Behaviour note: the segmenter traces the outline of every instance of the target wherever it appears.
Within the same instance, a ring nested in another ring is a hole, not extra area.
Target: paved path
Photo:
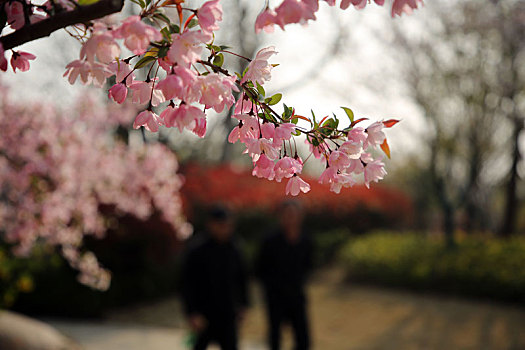
[[[317,279],[310,289],[312,331],[316,350],[521,350],[525,349],[525,309],[508,305],[446,297],[433,296],[373,287],[343,285],[329,275],[324,275],[323,279]],[[76,323],[53,320],[50,323],[85,346],[86,350],[146,350],[183,349],[184,332],[178,310],[180,306],[178,300],[173,298],[158,303],[117,311],[109,315],[108,323]],[[252,344],[263,344],[265,331],[264,316],[260,301],[256,298],[254,307],[249,313],[242,331],[242,338],[245,342],[240,350],[265,349]],[[290,333],[285,331],[285,343],[290,344]]]

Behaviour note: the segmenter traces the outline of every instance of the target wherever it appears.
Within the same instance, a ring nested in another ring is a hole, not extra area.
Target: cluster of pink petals
[[[13,54],[11,58],[11,65],[14,73],[17,69],[23,72],[28,71],[30,67],[30,60],[33,60],[37,57],[32,54],[25,52],[20,51],[18,52],[13,51]]]
[[[26,52],[18,51],[19,52],[13,51],[10,62],[12,68],[15,73],[17,69],[23,72],[28,71],[30,67],[30,60],[36,59],[36,56],[30,53]],[[0,70],[7,71],[8,67],[8,62],[5,57],[5,53],[2,45],[0,42]]]
[[[255,28],[256,33],[258,33],[262,30],[269,32],[273,32],[273,25],[279,25],[284,31],[284,27],[289,24],[297,23],[306,24],[308,20],[316,20],[315,14],[319,8],[318,0],[284,0],[275,10],[268,8],[263,11],[256,19]]]
[[[274,24],[279,26],[284,30],[285,25],[296,23],[304,24],[311,20],[316,20],[315,14],[319,8],[319,0],[285,0],[275,9],[267,8],[258,15],[255,24],[255,31],[258,33],[263,30],[269,33],[273,32]],[[409,14],[414,10],[418,8],[418,3],[423,4],[423,0],[393,0],[391,17],[404,13]],[[371,0],[341,0],[339,7],[344,10],[352,5],[357,9],[363,9]],[[386,0],[373,0],[378,6],[383,6]],[[336,6],[336,0],[324,0],[331,6]]]
[[[218,0],[213,0],[205,3],[198,9],[197,13],[197,17],[199,21],[199,24],[202,29],[207,32],[211,32],[215,31],[219,29],[218,22],[222,20],[222,8]]]
[[[423,4],[423,0],[394,0],[392,7],[392,11],[391,14],[393,18],[396,15],[401,16],[403,13],[410,14],[416,9],[418,8],[418,4],[424,5]]]
[[[120,54],[120,47],[116,42],[112,31],[107,30],[107,27],[101,23],[95,23],[93,27],[93,31],[92,35],[84,44],[81,49],[80,54],[81,59],[86,59],[90,62],[94,62],[95,56],[96,56],[99,62],[107,64],[115,60]]]
[[[385,135],[383,131],[384,126],[382,122],[375,122],[365,129],[359,127],[355,127],[350,130],[347,135],[347,140],[329,155],[327,167],[320,177],[319,182],[330,186],[330,190],[339,194],[342,188],[353,186],[357,182],[354,175],[364,174],[364,182],[368,188],[371,182],[377,182],[386,176],[385,165],[381,159],[374,159],[371,154],[366,151],[383,143],[385,139]],[[318,152],[319,155],[326,153],[326,146],[322,146],[323,150]]]
[[[284,154],[284,141],[291,139],[292,135],[295,131],[296,125],[289,123],[280,124],[276,126],[272,123],[261,123],[259,119],[250,114],[243,113],[234,115],[235,118],[239,120],[239,125],[232,130],[228,138],[229,142],[234,143],[239,141],[243,143],[246,148],[245,153],[249,154],[252,159],[254,167],[252,174],[257,177],[280,182],[284,179],[288,179],[286,190],[286,194],[290,194],[295,196],[302,192],[306,193],[310,191],[310,186],[298,176],[302,172],[303,164],[299,156],[291,157]],[[239,99],[238,105],[242,104],[242,99]]]
[[[140,16],[134,15],[136,16],[131,16],[124,20],[121,26],[112,32],[115,38],[124,39],[124,45],[135,54],[139,55],[145,53],[152,41],[158,41],[162,39],[162,36],[156,28],[146,24],[142,21]]]
[[[3,238],[14,245],[18,254],[28,254],[37,241],[61,247],[64,256],[72,266],[80,271],[79,280],[98,289],[107,289],[109,282],[109,273],[99,265],[94,255],[81,252],[83,237],[87,235],[103,236],[107,227],[106,213],[101,213],[100,206],[115,208],[113,215],[117,218],[121,215],[131,215],[145,220],[158,211],[167,223],[182,237],[188,236],[191,229],[184,219],[179,191],[182,184],[181,178],[176,174],[178,165],[174,154],[160,144],[150,145],[142,149],[131,148],[126,144],[112,139],[107,130],[113,130],[122,120],[130,121],[135,110],[100,106],[92,99],[86,98],[71,110],[62,112],[50,105],[13,105],[3,93],[0,102],[0,189],[3,199],[0,203],[0,217]]]
[[[248,64],[247,70],[242,79],[241,83],[248,81],[256,82],[262,85],[267,81],[271,79],[271,71],[273,67],[268,61],[268,60],[272,55],[276,54],[275,47],[271,46],[270,47],[264,48],[258,51],[254,59]]]

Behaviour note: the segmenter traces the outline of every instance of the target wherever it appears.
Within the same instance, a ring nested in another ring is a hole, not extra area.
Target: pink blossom
[[[288,140],[292,137],[292,133],[294,133],[296,128],[296,125],[292,123],[283,123],[278,125],[275,129],[274,139],[274,143],[279,144],[284,140]]]
[[[315,146],[308,141],[308,139],[305,139],[305,143],[309,146],[310,153],[311,151],[314,156],[314,157],[318,159],[322,157],[321,156],[327,152],[328,150],[325,144],[323,143],[317,146]]]
[[[182,100],[185,87],[183,80],[178,76],[174,74],[169,74],[166,78],[162,80],[157,84],[157,88],[162,91],[162,92],[167,101],[168,100],[178,97]]]
[[[8,63],[5,57],[5,54],[2,43],[0,43],[0,70],[4,71],[4,72],[6,71],[8,67]]]
[[[253,104],[250,99],[246,100],[244,98],[244,93],[241,98],[239,98],[235,105],[234,114],[239,114],[248,113],[255,110]]]
[[[231,143],[235,143],[238,139],[242,142],[247,142],[247,140],[256,138],[259,133],[259,121],[253,116],[246,114],[240,115],[235,115],[236,118],[240,120],[239,125],[233,128],[228,137],[228,141]]]
[[[358,159],[359,159],[363,151],[362,143],[358,142],[346,141],[341,145],[339,149],[340,151],[345,153],[349,158]]]
[[[165,101],[164,96],[162,92],[153,87],[154,81],[147,82],[143,81],[134,81],[129,87],[133,93],[133,97],[132,99],[133,103],[144,104],[150,102],[150,99],[153,106],[157,106],[161,103]]]
[[[22,28],[25,24],[24,11],[22,3],[18,1],[12,1],[8,2],[6,1],[4,6],[7,17],[7,22],[11,27],[12,29],[17,30]]]
[[[172,69],[172,74],[168,74],[168,76],[157,84],[157,88],[162,91],[166,99],[170,99],[177,98],[186,102],[189,103],[198,101],[201,96],[201,92],[194,85],[197,80],[197,75],[191,70],[182,66],[178,66]]]
[[[367,135],[364,129],[360,127],[354,127],[348,132],[347,137],[348,141],[350,141],[354,143],[363,143],[367,140]]]
[[[254,161],[258,159],[263,152],[269,159],[275,159],[279,157],[280,153],[279,149],[274,146],[271,140],[266,139],[262,138],[256,138],[254,139],[247,139],[245,142],[247,148],[245,152],[251,156]]]
[[[342,0],[340,6],[340,8],[344,10],[348,8],[351,3],[356,9],[361,9],[365,8],[369,0]],[[384,0],[374,0],[377,5],[383,6],[384,4]]]
[[[203,104],[207,108],[213,108],[218,113],[222,112],[224,108],[232,106],[235,101],[235,99],[232,94],[232,90],[239,91],[235,84],[236,78],[235,76],[224,77],[218,74],[209,74],[205,76],[199,76],[193,88],[195,90],[200,94],[199,103]]]
[[[121,60],[119,60],[110,63],[107,67],[108,73],[108,77],[115,75],[117,83],[123,83],[124,79],[126,80],[125,85],[131,85],[135,76],[130,65]]]
[[[219,0],[206,1],[198,10],[197,13],[197,17],[199,21],[199,24],[202,29],[207,32],[212,32],[219,29],[217,22],[222,20],[222,7],[219,3]]]
[[[206,32],[199,30],[194,30],[192,31],[187,31],[181,34],[176,34],[172,36],[173,42],[167,54],[169,61],[173,63],[177,63],[182,66],[187,68],[201,58],[202,44],[206,43],[212,40],[212,35]]]
[[[337,174],[334,176],[334,180],[330,185],[330,191],[331,191],[338,194],[344,186],[344,188],[352,187],[356,182],[350,174],[346,173],[340,173],[342,174]]]
[[[87,61],[83,60],[76,60],[69,63],[66,67],[66,71],[63,76],[65,77],[67,76],[70,84],[74,84],[78,77],[80,77],[82,84],[88,84],[92,83],[96,86],[101,87],[105,84],[106,76],[110,73],[106,65],[96,62],[91,63]]]
[[[136,15],[127,18],[118,29],[114,31],[114,37],[124,39],[124,45],[135,54],[140,55],[146,52],[151,41],[158,41],[162,39],[162,36],[159,31],[155,28],[142,22],[140,16]]]
[[[262,30],[263,30],[268,33],[272,33],[274,30],[273,26],[278,23],[277,13],[272,9],[268,8],[265,9],[265,10],[258,15],[255,24],[255,31],[257,34]]]
[[[127,96],[128,91],[127,86],[121,83],[117,83],[110,88],[108,93],[108,97],[113,99],[116,103],[122,104],[125,100]]]
[[[418,8],[418,3],[419,3],[423,4],[423,0],[394,0],[393,2],[391,14],[392,17],[395,17],[395,15],[401,16],[403,13],[410,14],[411,14],[413,10]]]
[[[274,162],[267,157],[266,154],[261,154],[259,158],[255,163],[255,166],[251,174],[260,178],[265,178],[272,181],[275,175],[274,168]]]
[[[268,61],[271,56],[277,53],[274,47],[270,46],[271,47],[264,48],[258,51],[255,57],[249,64],[246,72],[241,81],[241,83],[248,81],[257,82],[261,85],[263,85],[265,81],[271,80],[271,71],[273,67]]]
[[[120,54],[120,47],[115,41],[111,32],[107,30],[105,25],[98,22],[94,24],[94,28],[92,36],[83,44],[80,53],[81,60],[85,58],[92,63],[96,56],[99,61],[106,64],[111,62],[117,58]]]
[[[315,20],[316,18],[314,13],[318,10],[318,0],[284,0],[276,10],[276,16],[278,20],[278,24],[284,29],[284,25],[294,23],[300,23],[304,24],[309,20]]]
[[[350,165],[350,159],[344,152],[338,151],[333,151],[330,155],[328,162],[329,162],[329,166],[341,171],[342,170],[346,168]]]
[[[275,176],[275,180],[280,183],[283,178],[289,178],[296,174],[300,174],[302,170],[302,164],[299,160],[286,156],[279,160],[278,160],[274,167]]]
[[[168,107],[162,112],[161,117],[164,121],[165,127],[177,127],[181,131],[186,128],[192,130],[198,127],[199,120],[205,118],[204,112],[200,109],[196,107],[186,104],[181,104],[178,108],[170,106]]]
[[[294,175],[288,182],[286,186],[286,195],[290,194],[294,196],[296,196],[301,192],[306,193],[310,191],[310,185],[299,177],[300,176]]]
[[[382,179],[384,178],[384,177],[387,173],[385,169],[384,168],[384,163],[380,160],[374,160],[374,161],[367,163],[365,167],[364,168],[364,176],[365,184],[369,189],[369,184],[374,181],[377,182]]]
[[[366,141],[364,143],[363,148],[365,149],[371,146],[373,147],[380,144],[385,140],[386,136],[383,131],[384,125],[382,122],[376,122],[372,124],[366,129],[367,137]]]
[[[203,117],[195,119],[195,125],[192,131],[194,133],[199,137],[203,138],[204,137],[206,133],[207,121],[205,117]]]
[[[157,132],[159,128],[160,120],[159,116],[150,110],[145,110],[140,113],[137,116],[133,124],[133,129],[137,129],[143,126],[149,131],[153,132]]]
[[[269,139],[274,138],[275,132],[275,125],[272,123],[270,123],[266,122],[268,123],[262,123],[262,125],[260,125],[260,133],[261,133],[263,138]]]
[[[318,180],[320,184],[330,184],[335,181],[335,180],[337,173],[337,169],[336,169],[332,167],[327,167],[320,176]]]
[[[13,54],[11,58],[11,65],[14,72],[18,69],[23,72],[29,70],[30,66],[29,60],[33,60],[37,57],[29,53],[20,51],[18,52],[14,52],[13,50]]]

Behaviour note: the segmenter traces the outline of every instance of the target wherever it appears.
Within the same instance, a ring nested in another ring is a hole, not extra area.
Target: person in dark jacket
[[[247,288],[247,277],[243,260],[240,252],[233,240],[233,220],[231,215],[225,208],[216,206],[210,210],[207,223],[207,231],[200,238],[195,241],[189,249],[183,267],[183,296],[185,309],[191,329],[197,334],[194,350],[206,349],[210,342],[215,342],[219,344],[222,350],[236,350],[238,341],[237,329],[239,321],[248,303]]]
[[[303,215],[300,205],[296,202],[285,202],[279,207],[280,223],[279,229],[264,240],[260,250],[256,269],[265,291],[269,330],[268,339],[271,350],[279,350],[281,341],[281,325],[285,322],[289,322],[293,328],[296,350],[305,350],[310,348],[310,339],[307,312],[307,300],[305,290],[305,284],[312,267],[312,247],[310,241],[303,231],[302,224]]]

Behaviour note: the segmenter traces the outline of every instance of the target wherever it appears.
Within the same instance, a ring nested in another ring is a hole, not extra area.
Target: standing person
[[[248,303],[247,292],[247,278],[242,257],[240,252],[233,240],[233,219],[231,213],[223,207],[215,206],[209,211],[206,226],[206,232],[192,244],[188,251],[183,267],[183,295],[186,312],[190,326],[197,335],[194,350],[206,349],[210,342],[215,342],[219,344],[222,350],[238,350],[238,324]]]
[[[257,273],[263,285],[265,293],[269,328],[268,342],[271,350],[279,350],[281,341],[281,325],[285,322],[290,322],[293,329],[296,350],[305,350],[310,348],[310,339],[307,312],[307,300],[305,290],[305,284],[312,267],[312,249],[310,240],[306,236],[302,228],[303,216],[302,209],[297,202],[288,201],[281,204],[279,211],[280,226],[276,232],[266,238],[261,247],[257,264]]]

